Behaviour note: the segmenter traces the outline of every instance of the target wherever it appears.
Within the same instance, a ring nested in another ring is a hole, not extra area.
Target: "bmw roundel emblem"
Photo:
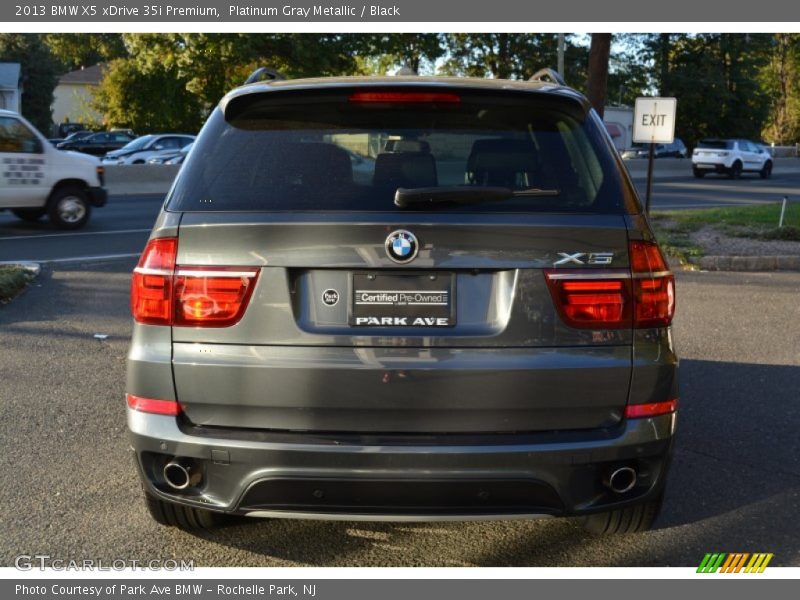
[[[415,235],[408,231],[404,230],[397,230],[390,234],[386,239],[385,246],[388,257],[393,261],[397,263],[407,263],[414,259],[417,255],[419,248],[419,244]]]

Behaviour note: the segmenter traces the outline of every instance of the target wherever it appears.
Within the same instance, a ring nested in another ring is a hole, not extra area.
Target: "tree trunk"
[[[612,33],[592,33],[588,67],[588,99],[601,118],[603,117],[607,91],[608,68]]]

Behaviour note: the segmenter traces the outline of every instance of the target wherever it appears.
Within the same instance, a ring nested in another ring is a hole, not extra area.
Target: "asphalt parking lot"
[[[147,516],[127,447],[123,396],[125,359],[131,327],[128,309],[129,274],[136,260],[130,258],[101,262],[47,265],[36,283],[8,306],[0,307],[0,437],[5,445],[0,457],[0,537],[3,541],[0,565],[11,566],[16,555],[43,553],[63,559],[126,559],[183,558],[202,566],[311,565],[342,566],[696,566],[706,552],[774,552],[773,565],[800,566],[800,404],[797,399],[800,388],[800,274],[679,273],[675,336],[682,359],[679,437],[665,508],[654,532],[610,540],[589,537],[571,520],[407,524],[252,520],[199,536],[155,525]],[[105,341],[93,339],[96,332],[109,335]]]
[[[76,232],[59,232],[52,229],[45,219],[34,224],[23,222],[7,212],[0,212],[0,262],[17,260],[62,262],[83,259],[124,258],[138,255],[142,250],[163,201],[163,195],[110,196],[108,205],[93,212],[92,219],[84,229]],[[654,186],[653,209],[697,208],[770,202],[778,202],[785,194],[795,201],[800,200],[800,173],[776,173],[772,179],[765,181],[749,175],[734,182],[723,177],[709,176],[702,180],[686,177],[670,178],[657,181]],[[635,180],[643,198],[645,181]]]

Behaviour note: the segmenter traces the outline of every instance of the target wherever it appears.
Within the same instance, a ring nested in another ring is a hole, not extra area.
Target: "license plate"
[[[351,284],[351,298],[349,316],[350,325],[356,327],[452,327],[456,324],[455,303],[455,275],[447,272],[416,272],[412,274],[388,274],[377,272],[352,273]]]

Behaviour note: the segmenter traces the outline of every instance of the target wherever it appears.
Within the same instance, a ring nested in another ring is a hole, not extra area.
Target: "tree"
[[[766,90],[770,97],[770,112],[763,130],[763,138],[767,141],[783,145],[797,142],[800,137],[800,34],[778,33],[773,36],[772,45],[768,63],[761,72],[760,81],[762,88]]]
[[[554,68],[557,63],[557,34],[481,33],[479,34],[448,34],[445,39],[445,46],[450,57],[443,65],[441,70],[443,74],[516,79],[527,79],[541,68],[550,66]],[[566,42],[564,76],[569,85],[582,89],[586,74],[585,64],[586,49],[574,43],[574,36],[568,36]]]
[[[123,41],[122,34],[116,33],[54,33],[43,36],[45,43],[54,57],[63,65],[64,70],[70,70],[94,65],[100,62],[105,62],[118,58],[126,57],[127,53]]]
[[[587,89],[590,102],[601,118],[603,116],[606,100],[611,40],[611,33],[593,33],[591,37],[591,44],[589,52]]]
[[[194,133],[200,128],[204,117],[199,98],[187,89],[186,80],[181,78],[173,65],[142,71],[133,59],[118,59],[110,62],[103,79],[94,97],[94,107],[104,115],[104,127],[128,127],[140,134],[161,131],[176,131]]]
[[[41,131],[48,132],[52,126],[51,106],[53,102],[53,91],[57,82],[58,65],[43,42],[41,36],[34,34],[22,34],[0,33],[0,62],[20,62],[23,91],[21,97],[21,113],[35,126]]]

